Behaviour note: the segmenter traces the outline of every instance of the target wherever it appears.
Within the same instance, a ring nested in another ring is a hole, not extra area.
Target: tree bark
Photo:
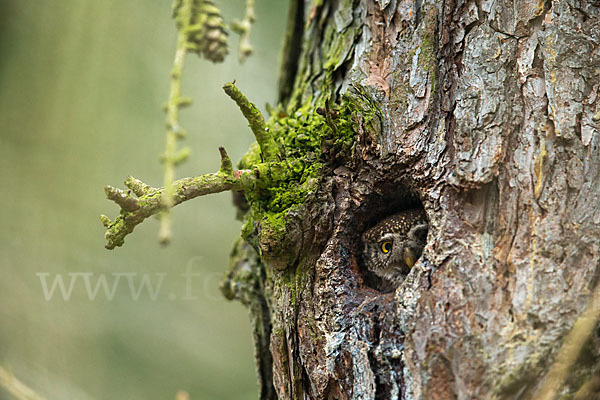
[[[290,110],[328,98],[333,105],[346,92],[359,93],[378,109],[376,123],[367,124],[364,110],[356,109],[353,121],[357,136],[350,159],[324,173],[318,191],[289,217],[288,235],[296,245],[282,253],[269,254],[265,242],[237,242],[223,287],[228,298],[238,298],[249,307],[254,329],[261,399],[433,399],[534,398],[565,336],[585,307],[596,284],[600,255],[600,106],[600,2],[577,0],[534,1],[530,0],[330,0],[312,1],[292,0],[280,85],[280,102]],[[384,217],[403,209],[423,206],[430,225],[426,249],[405,280],[393,293],[383,293],[370,283],[361,259],[360,234]],[[561,389],[564,395],[573,395],[597,381],[599,347],[594,333]]]

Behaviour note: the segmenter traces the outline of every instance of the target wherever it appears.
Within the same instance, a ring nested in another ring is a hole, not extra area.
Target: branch
[[[238,54],[239,61],[242,63],[252,54],[253,50],[250,40],[250,35],[251,27],[255,20],[255,15],[254,6],[255,0],[246,0],[246,8],[244,17],[242,21],[234,20],[231,25],[232,30],[240,35]]]
[[[43,400],[45,399],[38,395],[31,389],[22,382],[7,371],[4,368],[0,367],[0,387],[3,387],[6,391],[19,400]]]
[[[255,105],[248,100],[240,90],[236,87],[234,83],[226,83],[223,88],[227,95],[235,101],[246,119],[260,147],[263,157],[265,161],[278,161],[280,153],[277,145],[269,131],[264,119],[262,115]]]
[[[600,317],[600,289],[600,285],[596,285],[584,311],[575,322],[570,332],[566,335],[551,367],[544,380],[543,384],[535,395],[535,399],[546,400],[550,400],[556,398],[570,374],[574,369],[574,367],[583,347],[591,335],[594,331]]]
[[[173,182],[169,189],[172,194],[172,202],[167,206],[171,207],[199,196],[231,190],[236,191],[252,191],[269,186],[270,183],[280,175],[282,170],[294,167],[294,163],[278,162],[258,164],[250,170],[233,170],[232,163],[224,148],[220,146],[221,163],[219,171],[215,173],[205,174],[200,176],[181,179]],[[107,229],[105,236],[107,241],[106,248],[113,249],[123,245],[125,237],[133,231],[135,227],[149,217],[164,211],[166,206],[165,201],[165,188],[154,188],[145,184],[137,179],[130,177],[124,182],[131,190],[127,192],[108,186],[105,189],[108,198],[114,201],[122,208],[120,214],[113,222],[105,215],[100,216],[101,221]]]

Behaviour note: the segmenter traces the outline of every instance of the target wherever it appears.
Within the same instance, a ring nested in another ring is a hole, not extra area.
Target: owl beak
[[[414,251],[410,248],[407,247],[403,249],[403,258],[406,264],[409,268],[412,268],[416,261],[416,255]]]

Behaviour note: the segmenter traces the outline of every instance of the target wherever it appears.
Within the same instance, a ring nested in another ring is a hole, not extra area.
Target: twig
[[[251,27],[256,18],[254,8],[255,0],[246,0],[246,5],[244,18],[240,21],[235,19],[231,24],[231,29],[240,35],[238,54],[239,61],[242,63],[252,54],[253,48],[250,42],[250,35]]]
[[[155,189],[139,180],[130,176],[126,179],[125,184],[136,196],[140,197],[146,195],[151,194]]]
[[[223,88],[227,95],[235,101],[246,119],[258,143],[265,161],[278,161],[280,152],[277,145],[269,131],[262,115],[255,105],[248,100],[240,90],[236,87],[234,83],[226,83]]]
[[[130,196],[130,194],[126,193],[120,189],[110,186],[106,186],[105,191],[107,198],[113,201],[119,205],[123,209],[127,211],[134,211],[138,209],[139,205],[135,199]]]
[[[540,389],[536,393],[534,398],[541,400],[550,400],[555,399],[572,371],[575,364],[580,355],[582,349],[597,325],[600,315],[600,285],[597,285],[594,290],[584,311],[575,322],[571,330],[566,336],[549,371],[546,375],[544,382]]]
[[[183,0],[176,16],[178,31],[175,57],[171,74],[171,83],[169,97],[166,107],[166,116],[167,130],[165,151],[163,159],[164,165],[164,185],[165,189],[162,194],[162,208],[161,223],[159,233],[159,242],[168,243],[171,236],[171,219],[170,210],[174,204],[175,189],[173,184],[175,165],[181,162],[187,157],[188,151],[184,150],[178,156],[176,146],[177,139],[182,136],[179,121],[179,108],[189,104],[190,100],[181,98],[181,80],[185,57],[187,50],[190,31],[189,27],[191,23],[193,0]]]
[[[0,386],[4,388],[6,391],[19,400],[44,400],[44,398],[38,395],[31,389],[13,375],[4,369],[5,368],[0,367]]]

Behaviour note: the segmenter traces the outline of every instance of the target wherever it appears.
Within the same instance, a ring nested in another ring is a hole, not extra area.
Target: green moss
[[[309,333],[313,339],[314,340],[318,340],[319,338],[318,331],[314,317],[310,317],[305,319],[309,329]]]
[[[280,106],[272,110],[266,125],[279,151],[281,161],[267,163],[262,159],[260,147],[255,143],[239,163],[239,169],[254,169],[256,174],[262,178],[267,178],[269,186],[245,192],[250,209],[242,231],[242,236],[256,247],[259,242],[256,233],[260,231],[260,243],[265,245],[276,256],[287,251],[284,247],[294,240],[289,238],[289,215],[300,209],[318,190],[321,180],[329,171],[349,159],[356,136],[355,126],[358,120],[366,130],[380,133],[380,121],[379,110],[361,90],[354,90],[352,94],[344,96],[339,106],[327,108],[324,100],[317,108],[312,101],[292,111],[285,110]]]
[[[340,67],[347,59],[354,46],[354,41],[357,36],[357,27],[352,26],[342,33],[337,33],[334,27],[330,25],[326,34],[330,32],[331,38],[326,42],[329,43],[329,48],[325,50],[327,54],[325,59],[327,60],[324,66],[324,70],[336,69]]]
[[[260,148],[257,142],[253,142],[250,148],[247,153],[243,156],[238,164],[238,169],[249,169],[253,166],[261,162]]]
[[[283,288],[289,300],[289,304],[295,311],[300,302],[300,298],[304,284],[305,274],[303,275],[301,263],[299,263],[295,269],[288,269],[277,275],[278,285],[276,286]]]
[[[304,203],[308,195],[314,193],[321,173],[327,161],[323,157],[323,147],[326,142],[336,143],[349,145],[353,142],[354,132],[348,124],[348,120],[345,116],[337,121],[335,126],[336,132],[327,124],[324,117],[316,113],[313,107],[307,105],[291,114],[287,113],[280,107],[272,111],[272,115],[267,123],[268,128],[280,150],[283,160],[277,163],[272,163],[259,173],[269,175],[271,184],[268,188],[248,193],[247,198],[252,208],[254,219],[272,227],[273,231],[279,232],[281,228],[282,213],[289,211],[293,206]],[[255,167],[262,162],[260,151],[257,145],[253,145],[239,164],[239,168],[243,169]]]
[[[285,214],[281,212],[272,211],[263,213],[263,217],[260,222],[262,231],[269,237],[271,242],[281,242],[286,234],[286,227]]]

